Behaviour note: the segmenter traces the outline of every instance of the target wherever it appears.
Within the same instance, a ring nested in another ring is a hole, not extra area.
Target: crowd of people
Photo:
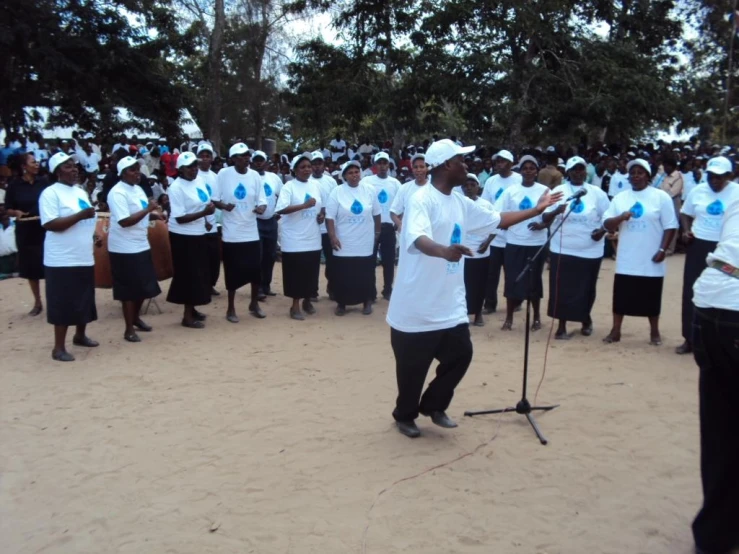
[[[259,304],[276,295],[271,286],[275,262],[280,252],[284,296],[290,299],[289,317],[299,322],[316,313],[321,259],[325,265],[328,298],[336,302],[335,315],[344,317],[355,304],[368,316],[379,296],[390,302],[387,316],[396,363],[398,394],[393,415],[400,433],[412,438],[422,434],[414,421],[423,414],[445,429],[457,426],[445,412],[473,357],[469,325],[485,325],[484,315],[497,311],[501,272],[504,278],[505,316],[502,330],[512,330],[519,305],[529,299],[533,309],[532,332],[542,328],[541,299],[548,288],[547,315],[557,321],[556,340],[569,340],[568,323],[575,323],[586,338],[594,333],[593,309],[602,259],[615,258],[611,328],[603,342],[619,343],[625,316],[648,318],[651,345],[661,345],[659,325],[667,257],[685,251],[682,300],[682,344],[675,349],[679,355],[693,352],[701,369],[701,435],[704,506],[693,525],[699,552],[727,552],[738,543],[732,507],[739,484],[732,476],[739,454],[727,414],[736,403],[739,313],[738,185],[735,181],[735,150],[729,146],[670,143],[617,146],[525,148],[518,152],[463,145],[455,136],[397,148],[391,143],[350,145],[337,134],[327,148],[270,155],[237,140],[222,157],[210,142],[185,140],[176,148],[163,138],[148,142],[122,135],[109,151],[89,138],[61,141],[52,148],[39,139],[10,134],[0,157],[0,273],[27,279],[33,296],[32,317],[44,311],[39,282],[45,279],[47,321],[54,326],[53,360],[74,361],[65,344],[69,326],[74,326],[73,345],[97,348],[86,327],[96,319],[94,249],[101,244],[95,218],[109,217],[107,245],[114,299],[122,303],[125,341],[140,342],[139,332],[153,331],[141,318],[142,303],[161,293],[147,230],[151,222],[167,222],[173,273],[166,300],[183,306],[182,326],[202,330],[207,316],[197,309],[211,302],[223,266],[228,302],[226,320],[239,324],[235,291],[249,284],[251,291],[248,313],[259,320],[266,317]],[[434,380],[422,391],[433,359],[440,361]],[[375,279],[378,255],[382,270],[382,289]],[[548,287],[543,277],[548,258]]]

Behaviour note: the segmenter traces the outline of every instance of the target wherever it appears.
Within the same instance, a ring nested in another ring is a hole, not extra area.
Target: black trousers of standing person
[[[708,554],[728,553],[739,546],[739,513],[736,508],[739,494],[739,419],[736,408],[739,404],[739,312],[715,309],[695,308],[693,331],[694,355],[700,370],[699,384],[701,453],[701,474],[704,498],[703,505],[693,523],[693,532],[696,546]]]
[[[395,228],[392,223],[382,223],[379,240],[376,242],[373,254],[375,260],[379,249],[383,274],[383,286],[382,293],[383,297],[389,297],[392,293],[394,278],[396,246],[396,237]],[[375,287],[375,298],[377,296]]]
[[[497,310],[497,292],[499,285],[500,277],[504,264],[505,252],[505,248],[490,246],[490,258],[484,306],[486,310],[494,311]]]
[[[682,331],[683,337],[687,342],[692,343],[693,303],[693,286],[703,271],[707,267],[706,260],[708,254],[714,251],[718,243],[699,239],[694,239],[692,243],[687,246],[684,267],[682,297]]]
[[[333,269],[333,250],[328,233],[324,233],[321,235],[322,245],[322,250],[325,262],[324,275],[327,281],[327,286],[326,291],[329,296],[332,297],[331,282],[331,273]],[[318,297],[320,292],[316,289],[314,297]]]
[[[257,219],[262,251],[261,266],[261,282],[260,289],[265,294],[271,292],[271,284],[277,255],[278,223],[276,217],[267,220]]]
[[[209,233],[205,234],[208,246],[208,255],[211,283],[211,287],[214,288],[220,276],[221,256],[221,246],[220,229],[219,232]]]
[[[391,343],[396,361],[396,374],[398,389],[398,395],[393,416],[396,421],[413,421],[421,414],[428,415],[435,411],[444,411],[449,407],[456,387],[464,376],[472,360],[473,350],[468,324],[461,324],[455,327],[441,330],[413,333],[402,332],[391,328]],[[435,376],[422,396],[423,387],[427,374],[434,359],[439,361]]]

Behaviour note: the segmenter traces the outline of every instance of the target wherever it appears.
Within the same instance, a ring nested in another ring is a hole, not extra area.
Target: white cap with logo
[[[249,153],[249,148],[244,142],[240,142],[233,145],[229,150],[229,157],[236,155],[241,155]]]
[[[49,171],[53,174],[56,168],[70,159],[72,157],[62,152],[58,152],[58,153],[52,156],[49,160]]]
[[[431,144],[425,154],[425,159],[428,166],[433,169],[440,166],[453,157],[470,153],[475,150],[475,146],[461,147],[449,139],[442,139]]]
[[[116,168],[117,170],[117,174],[120,176],[123,171],[128,168],[138,163],[136,159],[130,156],[126,156],[120,160],[117,164]]]
[[[178,169],[189,166],[197,162],[197,158],[195,154],[191,152],[184,152],[178,156],[176,164],[176,168]]]
[[[719,175],[725,174],[733,172],[733,167],[731,162],[728,158],[721,156],[712,158],[707,162],[706,169],[708,172]]]

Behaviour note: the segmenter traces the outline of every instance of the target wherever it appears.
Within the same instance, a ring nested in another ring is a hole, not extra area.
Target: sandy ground
[[[463,418],[464,410],[514,405],[520,390],[524,314],[517,314],[513,332],[501,332],[502,315],[489,316],[487,327],[472,330],[476,357],[448,413],[460,421],[459,429],[447,432],[421,419],[423,438],[412,441],[397,433],[390,417],[395,395],[394,367],[383,300],[370,318],[355,312],[338,319],[326,298],[317,305],[319,314],[302,323],[287,319],[288,301],[280,295],[264,304],[267,320],[257,321],[246,314],[248,291],[239,292],[240,325],[226,322],[224,295],[203,310],[211,316],[204,332],[179,327],[179,309],[159,299],[164,313],[146,318],[156,329],[135,346],[122,341],[122,320],[109,290],[97,291],[99,320],[88,328],[102,347],[89,351],[70,346],[78,362],[64,365],[50,361],[51,329],[43,319],[30,319],[30,292],[20,279],[0,282],[0,339],[3,355],[0,384],[0,547],[1,553],[312,553],[659,554],[688,554],[693,549],[689,524],[700,503],[696,368],[692,359],[671,353],[680,341],[680,294],[683,258],[671,257],[663,304],[663,347],[649,347],[647,320],[626,319],[623,343],[606,347],[600,340],[609,331],[613,261],[603,263],[593,337],[552,344],[539,403],[561,403],[561,407],[538,419],[551,444],[542,447],[521,415]],[[532,341],[532,397],[541,376],[549,323]],[[411,478],[472,451],[470,456]]]

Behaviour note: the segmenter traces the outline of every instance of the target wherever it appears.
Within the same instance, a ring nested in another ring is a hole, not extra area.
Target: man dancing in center
[[[461,147],[448,139],[433,142],[426,153],[426,160],[431,172],[430,186],[423,187],[408,202],[400,240],[400,255],[397,277],[386,320],[391,328],[391,342],[395,357],[398,395],[393,415],[400,433],[412,438],[421,436],[414,420],[421,414],[429,416],[436,425],[447,428],[458,426],[445,413],[452,399],[454,390],[465,374],[471,362],[473,352],[469,329],[464,282],[464,257],[473,255],[461,242],[466,233],[490,234],[539,215],[548,207],[558,202],[562,194],[551,196],[545,192],[534,208],[515,212],[499,213],[452,192],[453,188],[464,183],[468,172],[462,156],[473,151],[474,147]],[[422,397],[425,378],[434,359],[439,361],[435,377]]]

